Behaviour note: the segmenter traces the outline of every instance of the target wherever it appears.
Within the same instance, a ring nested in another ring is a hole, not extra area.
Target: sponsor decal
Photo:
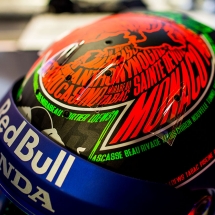
[[[11,153],[17,158],[22,165],[30,164],[30,170],[36,175],[45,175],[45,179],[49,182],[54,182],[55,185],[60,188],[63,184],[75,160],[75,157],[62,150],[61,149],[56,157],[52,156],[46,156],[47,151],[42,151],[36,148],[41,144],[38,134],[30,128],[27,128],[27,122],[23,120],[18,126],[11,124],[11,118],[8,112],[11,106],[11,100],[7,99],[0,108],[0,132],[2,143],[6,143],[8,150],[15,149]],[[1,150],[0,153],[0,168],[1,174],[9,180],[21,193],[26,194],[29,198],[35,202],[39,200],[42,202],[41,206],[47,209],[52,212],[55,210],[52,208],[51,199],[48,192],[42,188],[38,186],[34,189],[32,182],[28,178],[28,176],[23,175],[20,170],[16,169],[16,164],[10,162],[8,157],[7,159]],[[36,192],[32,191],[36,189]]]

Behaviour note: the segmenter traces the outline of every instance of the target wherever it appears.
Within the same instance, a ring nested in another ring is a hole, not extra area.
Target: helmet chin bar
[[[188,214],[192,207],[193,203],[180,189],[176,189],[163,184],[140,180],[122,175],[111,171],[85,160],[52,141],[42,134],[29,123],[19,112],[14,102],[11,89],[2,100],[0,104],[0,180],[1,188],[9,198],[23,210],[30,214],[99,214],[172,214]],[[16,89],[16,84],[13,89]]]

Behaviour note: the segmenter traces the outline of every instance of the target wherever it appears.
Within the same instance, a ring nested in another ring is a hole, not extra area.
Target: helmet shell
[[[213,136],[212,127],[206,126],[209,118],[213,117],[214,93],[214,41],[211,37],[213,30],[202,25],[202,29],[196,29],[195,22],[188,18],[183,18],[174,20],[165,18],[152,13],[126,13],[111,16],[76,30],[56,42],[45,51],[31,69],[25,79],[17,94],[17,105],[20,111],[36,128],[58,144],[88,160],[122,174],[140,179],[164,183],[177,187],[184,185],[208,167],[214,160],[214,149],[211,143]]]

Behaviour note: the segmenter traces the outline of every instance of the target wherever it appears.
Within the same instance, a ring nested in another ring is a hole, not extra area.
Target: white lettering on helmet
[[[3,174],[6,178],[11,180],[10,182],[22,193],[29,196],[27,197],[29,198],[35,202],[36,202],[39,200],[42,202],[41,206],[54,213],[55,212],[53,208],[52,207],[50,196],[48,192],[37,186],[36,185],[37,192],[33,191],[33,187],[31,181],[21,173],[21,172],[14,168],[14,166],[9,162],[7,162],[7,160],[5,156],[0,152],[0,170],[4,171],[3,172]],[[12,171],[12,175],[11,173]],[[15,176],[14,174],[15,172]]]
[[[14,154],[23,162],[31,162],[31,167],[33,171],[37,174],[47,174],[45,179],[52,183],[56,175],[55,185],[61,188],[74,162],[75,157],[70,154],[62,167],[61,166],[67,156],[67,154],[64,150],[60,150],[57,157],[52,157],[46,156],[44,152],[40,151],[37,147],[40,143],[40,139],[37,133],[30,128],[25,133],[23,131],[27,124],[27,122],[23,120],[23,122],[18,126],[10,125],[10,116],[6,115],[11,106],[11,102],[8,98],[0,109],[0,133],[4,132],[3,137],[4,142],[10,147],[13,145],[17,145],[15,147]],[[23,138],[19,143],[17,140],[21,133],[24,133]],[[41,160],[42,156],[44,161],[42,166],[41,164]],[[37,164],[40,163],[40,166]]]

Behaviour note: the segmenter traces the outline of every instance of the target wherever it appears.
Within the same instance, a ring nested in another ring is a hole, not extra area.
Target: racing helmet
[[[214,127],[215,86],[214,73],[215,31],[209,27],[204,25],[181,13],[144,11],[146,12],[129,12],[106,17],[96,22],[78,29],[57,40],[42,53],[23,80],[18,81],[0,103],[0,184],[2,190],[8,198],[28,214],[165,214],[214,215],[215,166]]]

